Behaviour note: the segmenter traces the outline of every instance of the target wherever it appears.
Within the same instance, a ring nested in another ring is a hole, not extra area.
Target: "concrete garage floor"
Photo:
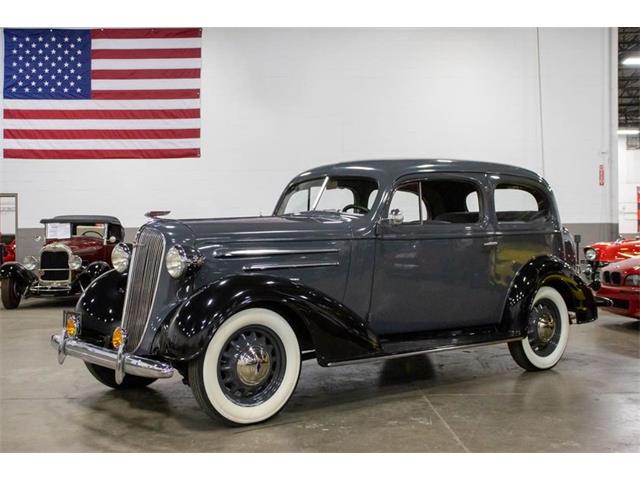
[[[200,411],[188,388],[178,378],[157,382],[141,391],[115,392],[96,382],[78,359],[68,358],[63,368],[57,365],[55,352],[49,345],[49,336],[60,329],[62,307],[72,307],[74,301],[30,300],[14,311],[0,310],[0,452],[83,451],[244,451],[392,451],[449,452],[526,451],[559,452],[640,452],[640,335],[637,320],[603,313],[597,323],[572,327],[570,341],[563,360],[552,372],[526,373],[513,363],[505,346],[492,346],[325,370],[312,361],[304,362],[299,387],[286,408],[270,422],[243,428],[227,428],[211,420]]]

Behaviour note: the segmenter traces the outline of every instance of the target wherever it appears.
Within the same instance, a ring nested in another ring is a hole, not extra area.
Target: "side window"
[[[494,192],[494,199],[496,214],[498,222],[505,223],[520,223],[543,222],[547,219],[549,210],[549,203],[545,194],[537,189],[521,185],[511,184],[498,184]]]
[[[424,216],[425,208],[424,202],[419,198],[419,182],[414,182],[402,186],[395,191],[393,195],[389,209],[390,212],[395,209],[400,210],[404,216],[404,223],[420,223],[421,215],[420,208],[422,211]]]
[[[428,214],[424,219],[424,224],[469,224],[478,223],[481,217],[480,212],[481,207],[480,196],[475,184],[467,181],[457,180],[426,180],[422,182],[423,198]]]

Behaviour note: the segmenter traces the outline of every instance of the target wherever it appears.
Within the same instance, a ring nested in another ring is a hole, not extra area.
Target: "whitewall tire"
[[[554,288],[546,286],[540,288],[535,295],[529,317],[527,336],[522,341],[509,342],[509,350],[516,363],[526,370],[533,371],[546,370],[555,366],[562,357],[568,342],[570,322],[567,307],[562,295]]]
[[[234,425],[245,425],[264,421],[278,413],[285,405],[295,390],[299,378],[301,363],[300,347],[295,332],[284,318],[274,311],[263,308],[251,308],[236,313],[225,321],[215,333],[204,352],[189,365],[189,383],[198,402],[208,415]]]

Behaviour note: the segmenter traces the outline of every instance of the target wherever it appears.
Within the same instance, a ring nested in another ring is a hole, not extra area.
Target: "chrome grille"
[[[136,242],[130,266],[123,315],[122,325],[127,334],[126,352],[134,352],[140,343],[153,307],[164,251],[164,237],[157,231],[146,227],[137,234]]]

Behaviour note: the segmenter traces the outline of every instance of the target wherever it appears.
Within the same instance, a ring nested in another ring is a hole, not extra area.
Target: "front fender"
[[[81,314],[81,336],[85,334],[95,338],[106,336],[110,338],[113,331],[120,323],[122,316],[127,280],[127,273],[122,274],[114,270],[109,270],[97,278],[88,286],[79,299],[75,310]]]
[[[106,261],[95,261],[88,265],[76,279],[76,282],[78,282],[85,288],[95,279],[101,275],[112,269]]]
[[[572,266],[557,257],[551,256],[543,256],[532,259],[519,270],[512,282],[506,302],[503,319],[504,329],[516,335],[526,333],[529,311],[537,290],[544,286],[550,286],[556,289],[563,297],[569,310],[575,312],[577,323],[586,323],[597,319],[597,308],[594,295]]]
[[[36,280],[37,277],[18,262],[6,262],[0,266],[0,279],[12,279],[17,282],[20,290],[20,294],[22,295],[27,287]]]
[[[221,279],[198,290],[180,306],[160,332],[158,344],[161,355],[176,361],[188,361],[196,357],[205,349],[218,327],[229,317],[241,310],[253,307],[271,308],[282,314],[296,328],[295,322],[300,322],[311,338],[318,361],[321,365],[362,356],[368,356],[381,350],[377,336],[368,329],[365,321],[341,303],[310,287],[281,278],[265,275],[240,275]]]

